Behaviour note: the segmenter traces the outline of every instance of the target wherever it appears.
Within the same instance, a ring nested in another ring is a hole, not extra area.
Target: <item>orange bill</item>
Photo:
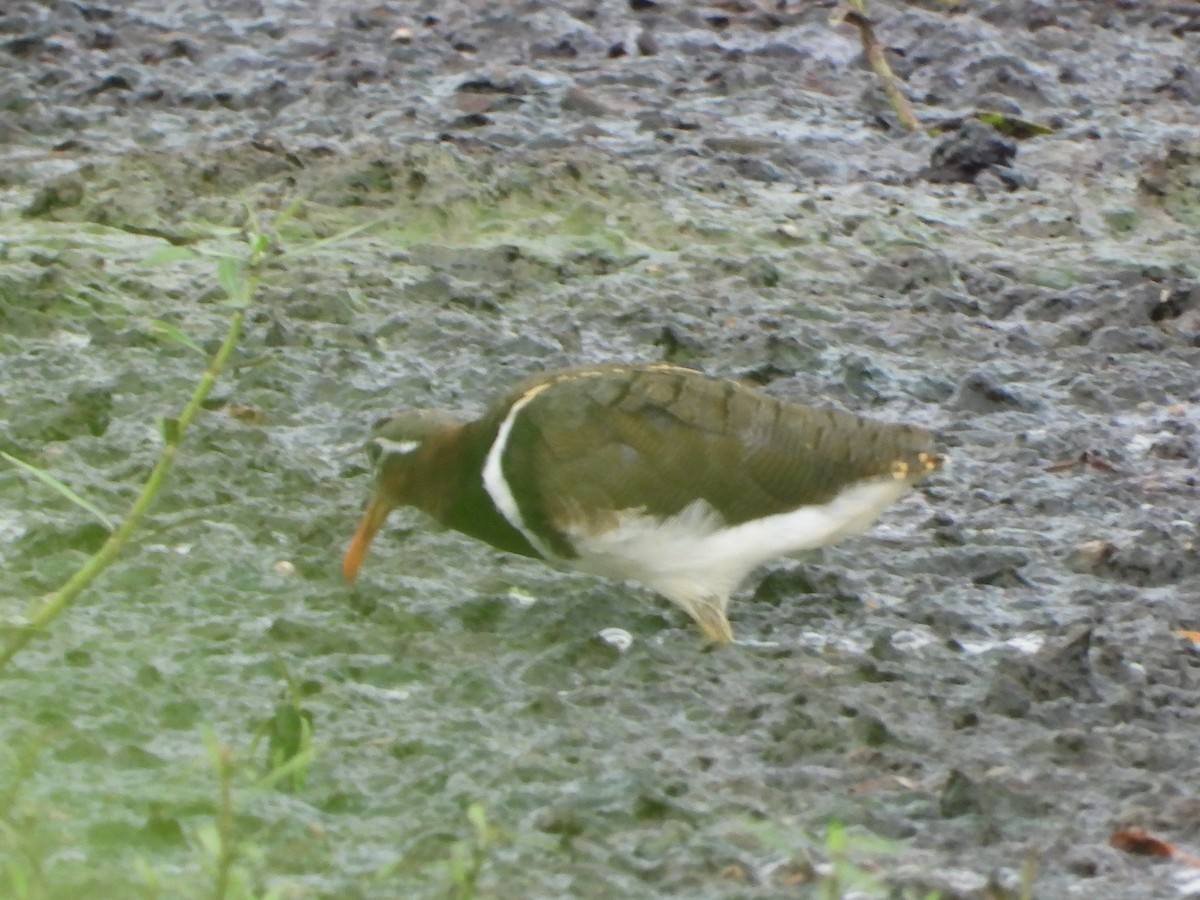
[[[371,501],[346,552],[343,562],[343,576],[346,581],[354,582],[372,541],[386,520],[392,506],[376,495]]]

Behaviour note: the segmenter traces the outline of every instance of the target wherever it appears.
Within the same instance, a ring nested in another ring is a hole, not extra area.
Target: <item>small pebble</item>
[[[627,630],[617,627],[607,627],[598,632],[598,636],[603,640],[615,648],[620,652],[624,652],[629,649],[633,642],[633,636]]]
[[[507,597],[522,607],[529,607],[538,602],[538,597],[517,588],[510,588],[507,593]]]
[[[1068,569],[1079,574],[1094,572],[1108,563],[1117,552],[1119,548],[1111,542],[1104,540],[1091,540],[1078,545],[1068,554],[1065,560],[1065,564]]]

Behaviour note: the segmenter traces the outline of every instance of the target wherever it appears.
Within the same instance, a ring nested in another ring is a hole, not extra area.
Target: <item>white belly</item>
[[[570,534],[579,557],[570,563],[581,570],[604,576],[639,581],[683,606],[698,598],[727,598],[756,567],[777,558],[830,543],[866,530],[885,509],[911,487],[906,479],[888,477],[852,485],[826,504],[805,507],[728,527],[718,513],[704,501],[697,501],[675,516],[663,519],[632,510],[619,514],[617,527],[598,534],[578,532]]]

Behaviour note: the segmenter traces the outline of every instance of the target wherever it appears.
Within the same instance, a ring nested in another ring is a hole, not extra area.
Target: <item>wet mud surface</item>
[[[1106,900],[1198,895],[1194,868],[1110,847],[1117,830],[1140,827],[1192,854],[1200,850],[1200,651],[1180,632],[1200,628],[1200,280],[1199,12],[1194,4],[1057,3],[870,4],[877,29],[924,125],[946,124],[942,134],[904,134],[863,59],[857,33],[820,4],[548,3],[15,3],[0,15],[0,450],[45,469],[115,517],[132,500],[160,450],[160,418],[178,413],[230,318],[212,258],[154,264],[163,247],[230,248],[260,222],[277,240],[243,338],[135,547],[0,676],[5,892],[32,871],[34,896],[213,896],[204,836],[221,810],[205,729],[243,760],[234,798],[240,877],[286,897],[468,896],[525,897],[792,897],[821,890],[830,822],[842,822],[862,896],[1019,897],[1022,868],[1037,860],[1036,897]],[[529,371],[608,359],[671,361],[753,381],[778,396],[934,428],[953,463],[860,538],[769,570],[730,610],[742,646],[705,648],[683,616],[637,588],[555,572],[396,514],[352,595],[340,582],[339,561],[368,489],[361,443],[372,420],[398,407],[435,405],[475,412]],[[105,530],[82,510],[6,463],[0,466],[0,618],[13,622],[100,546]],[[254,787],[271,747],[284,747],[308,717],[317,751],[302,786]],[[983,109],[1046,126],[1051,133],[1009,136],[969,123]],[[624,652],[598,636],[614,626],[633,636]],[[473,803],[486,808],[485,837],[467,818]]]

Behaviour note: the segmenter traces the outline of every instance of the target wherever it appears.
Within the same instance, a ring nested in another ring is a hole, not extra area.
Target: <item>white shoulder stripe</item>
[[[502,460],[516,417],[524,407],[552,384],[544,383],[531,389],[514,403],[499,428],[495,440],[488,452],[482,472],[483,486],[498,510],[511,525],[520,532],[534,549],[546,559],[553,559],[557,556],[541,539],[528,528],[522,517],[515,498],[503,474]]]

